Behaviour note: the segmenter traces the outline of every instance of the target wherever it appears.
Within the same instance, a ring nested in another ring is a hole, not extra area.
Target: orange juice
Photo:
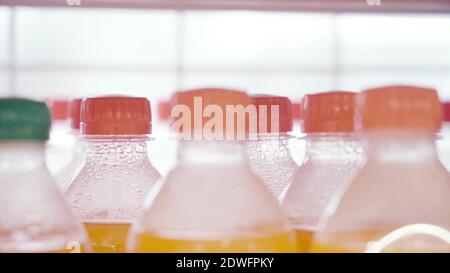
[[[79,247],[81,248],[75,248],[61,249],[46,251],[46,253],[85,253],[86,251],[85,247],[83,246]]]
[[[136,252],[296,252],[295,234],[287,229],[288,224],[278,203],[259,177],[251,170],[244,141],[249,138],[250,129],[247,106],[251,105],[251,99],[244,91],[215,88],[205,88],[176,92],[171,105],[188,107],[186,112],[174,119],[173,129],[179,133],[179,140],[176,165],[163,180],[150,190],[142,212],[131,232],[128,240],[127,251]],[[214,118],[210,119],[202,114],[213,108]]]
[[[255,237],[208,239],[180,239],[165,237],[150,233],[140,233],[136,235],[133,249],[130,251],[137,252],[297,252],[295,237],[293,233],[287,232],[274,235]]]
[[[149,100],[145,97],[117,96],[113,95],[87,98],[82,100],[80,108],[80,114],[73,114],[80,119],[82,140],[84,148],[83,164],[71,181],[65,188],[66,199],[70,203],[75,214],[80,221],[84,223],[93,248],[94,252],[124,252],[130,223],[134,221],[142,207],[145,197],[160,175],[150,162],[146,142],[151,131],[151,109]]]
[[[297,247],[299,252],[310,252],[310,247],[314,232],[311,230],[304,229],[300,229],[296,228],[295,230],[297,242]]]
[[[101,253],[120,253],[125,252],[125,245],[130,225],[129,223],[92,223],[88,222],[90,223],[85,223],[85,227],[92,245],[93,251]]]
[[[311,246],[310,251],[314,253],[353,253],[364,252],[364,250],[360,249],[345,248],[345,246],[320,244],[318,243],[312,243]]]
[[[76,239],[72,241],[48,241],[44,240],[40,241],[39,239],[32,243],[26,243],[19,245],[16,244],[14,248],[8,248],[8,245],[2,245],[3,248],[0,251],[2,253],[85,253],[90,251],[90,246],[80,242]]]
[[[426,87],[399,85],[390,85],[363,90],[358,94],[356,110],[358,117],[355,121],[360,130],[366,156],[363,166],[351,182],[336,195],[327,212],[321,219],[321,227],[315,233],[312,251],[323,252],[450,252],[448,233],[450,229],[450,177],[448,172],[438,159],[436,148],[436,134],[441,126],[442,108],[437,91]]]

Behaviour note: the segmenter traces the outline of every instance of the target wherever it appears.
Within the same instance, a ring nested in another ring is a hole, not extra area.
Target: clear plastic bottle
[[[157,106],[158,112],[158,119],[156,125],[154,121],[155,140],[149,142],[149,148],[153,151],[150,155],[151,162],[154,162],[155,166],[160,172],[162,176],[166,176],[169,171],[173,168],[176,162],[176,147],[177,141],[176,136],[170,129],[170,117],[171,105],[170,101],[163,100],[159,102]]]
[[[315,234],[312,250],[319,252],[450,252],[450,176],[437,157],[435,142],[435,134],[441,126],[441,107],[436,90],[410,86],[387,86],[363,91],[358,98],[358,121],[364,135],[367,161],[356,177],[342,193],[337,196],[326,210],[320,231]]]
[[[292,131],[294,132],[294,137],[290,139],[289,144],[290,152],[298,167],[303,161],[305,156],[305,141],[303,137],[303,132],[302,134],[300,125],[301,117],[301,100],[292,102],[292,107],[293,127]]]
[[[75,140],[71,161],[56,174],[55,178],[56,182],[60,189],[65,190],[73,179],[80,171],[85,161],[85,142],[79,140],[80,121],[81,99],[73,99],[70,104],[70,125],[72,129],[72,134]]]
[[[89,251],[90,247],[83,228],[73,215],[63,196],[57,187],[45,165],[45,142],[49,139],[50,118],[49,111],[44,103],[24,99],[10,98],[0,99],[0,252],[74,252]]]
[[[243,108],[250,104],[250,98],[243,92],[219,89],[201,89],[177,93],[175,112],[183,110],[173,126],[181,132],[178,150],[178,164],[168,175],[165,180],[152,190],[146,201],[145,210],[130,232],[127,249],[131,252],[284,252],[295,251],[296,243],[294,234],[290,232],[275,199],[256,175],[250,169],[245,152],[245,148],[238,135],[247,131],[237,126],[239,122],[235,115],[226,113],[226,106],[234,107],[239,105]],[[213,137],[207,133],[208,129],[216,130]],[[180,121],[185,121],[184,126],[177,127]],[[216,126],[212,126],[211,120],[216,120]],[[237,121],[234,125],[226,122]],[[233,136],[225,139],[224,135]]]
[[[450,102],[446,102],[442,104],[444,112],[443,117],[443,124],[440,132],[439,135],[437,143],[438,151],[438,155],[441,161],[448,171],[450,171]]]
[[[300,251],[308,252],[314,231],[318,228],[320,219],[327,205],[340,188],[353,179],[363,162],[363,154],[360,140],[355,133],[354,123],[355,103],[356,94],[351,92],[338,91],[336,92],[327,92],[308,95],[303,98],[301,109],[302,129],[305,134],[306,148],[306,153],[303,163],[299,166],[289,187],[283,197],[281,205],[286,215],[295,228]]]
[[[47,167],[52,175],[54,176],[65,166],[70,162],[75,142],[75,139],[70,128],[69,116],[70,100],[63,98],[53,98],[45,100],[50,110],[51,117],[52,121],[49,141],[47,142],[46,157]]]
[[[142,207],[144,198],[160,175],[149,161],[146,142],[151,131],[151,116],[150,103],[146,98],[118,96],[101,97],[83,99],[81,111],[81,132],[86,143],[86,162],[78,174],[70,184],[65,193],[77,217],[84,223],[95,252],[123,252],[126,238],[130,225],[134,222]]]
[[[297,165],[291,155],[289,148],[289,141],[291,137],[288,133],[292,131],[292,121],[291,102],[287,97],[264,95],[252,95],[251,100],[252,104],[256,106],[257,112],[257,124],[260,125],[264,122],[264,126],[257,126],[257,134],[246,142],[247,152],[250,164],[254,173],[261,177],[262,180],[274,196],[278,199],[290,182],[294,173],[297,168]]]

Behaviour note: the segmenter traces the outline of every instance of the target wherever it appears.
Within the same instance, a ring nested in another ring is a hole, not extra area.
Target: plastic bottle
[[[292,157],[298,166],[303,162],[305,155],[305,146],[306,146],[303,132],[301,132],[301,105],[301,100],[292,102],[291,106],[292,110],[293,124],[293,128],[292,130],[294,138],[291,138],[289,142],[289,147]]]
[[[79,141],[80,135],[79,136],[80,125],[80,121],[81,99],[75,99],[71,101],[70,107],[70,125],[72,129],[72,133],[75,140],[75,144],[73,149],[73,153],[71,161],[56,174],[55,179],[60,189],[65,190],[73,179],[80,171],[85,161],[85,148],[84,150],[85,142],[83,141]]]
[[[149,148],[153,151],[150,155],[150,160],[154,162],[155,166],[163,176],[167,175],[167,174],[174,166],[176,162],[176,147],[177,141],[176,137],[170,129],[170,116],[171,106],[170,101],[163,100],[158,103],[157,107],[158,119],[155,125],[154,121],[155,141],[149,141]]]
[[[448,171],[450,171],[450,102],[446,102],[442,104],[444,112],[443,117],[443,123],[439,136],[437,144],[438,150],[438,155],[441,161]]]
[[[160,178],[158,171],[150,163],[147,151],[147,135],[151,133],[151,116],[150,103],[146,98],[119,96],[108,96],[104,97],[88,98],[83,100],[81,110],[81,132],[86,143],[86,161],[79,173],[70,184],[65,193],[77,217],[84,223],[95,252],[124,252],[126,237],[130,226],[135,220],[142,207],[144,198],[156,180]]]
[[[262,180],[274,196],[278,199],[280,195],[290,182],[297,167],[297,165],[291,155],[289,148],[289,141],[292,137],[288,133],[292,131],[292,121],[291,102],[287,97],[264,95],[253,95],[251,98],[251,103],[256,106],[257,112],[257,124],[260,125],[264,124],[264,126],[258,126],[256,136],[248,140],[246,144],[250,164],[254,173],[261,177]]]
[[[360,140],[355,133],[354,120],[356,94],[351,92],[338,91],[336,92],[328,92],[306,95],[303,99],[301,109],[302,129],[305,134],[306,148],[306,154],[303,162],[297,169],[292,182],[286,192],[281,205],[286,215],[295,228],[300,251],[308,252],[314,231],[318,229],[319,221],[327,205],[338,190],[353,179],[363,162],[363,153]]]
[[[45,142],[49,139],[50,119],[49,111],[44,103],[24,99],[12,98],[2,98],[0,104],[0,252],[74,252],[89,251],[90,247],[83,228],[73,215],[63,196],[57,187],[45,165]]]
[[[288,228],[277,202],[258,177],[252,173],[245,154],[245,147],[239,140],[239,135],[245,134],[247,129],[237,125],[246,120],[241,114],[239,119],[233,112],[226,114],[226,107],[243,109],[250,104],[250,99],[244,92],[220,89],[200,89],[177,93],[174,112],[181,111],[172,128],[179,128],[178,165],[169,173],[164,182],[158,183],[148,196],[143,214],[133,227],[129,237],[127,249],[131,252],[282,252],[295,251],[295,238]],[[210,135],[211,130],[216,133]]]
[[[441,107],[436,90],[411,86],[387,86],[363,91],[358,98],[358,115],[359,125],[364,133],[367,161],[356,177],[342,193],[337,196],[326,210],[321,230],[315,234],[312,250],[319,252],[425,252],[450,251],[450,175],[438,160],[435,143],[435,134],[441,126]]]

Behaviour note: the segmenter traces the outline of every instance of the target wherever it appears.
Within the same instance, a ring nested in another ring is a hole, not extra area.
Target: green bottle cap
[[[5,141],[9,140],[13,141],[20,140],[28,140],[45,141],[49,139],[49,133],[51,122],[49,110],[45,103],[27,99],[13,98],[0,98],[0,141]]]

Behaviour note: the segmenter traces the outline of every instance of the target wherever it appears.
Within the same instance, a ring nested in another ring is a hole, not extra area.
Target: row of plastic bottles
[[[0,252],[312,252],[450,252],[450,174],[439,160],[436,145],[436,135],[441,128],[442,117],[448,118],[448,105],[443,108],[435,90],[410,86],[388,86],[365,90],[358,94],[350,92],[328,92],[306,95],[299,106],[304,143],[306,147],[303,162],[297,167],[288,145],[292,138],[292,103],[285,97],[262,95],[250,96],[241,91],[220,89],[201,89],[178,92],[171,99],[172,134],[177,140],[177,164],[163,178],[151,162],[147,144],[152,131],[152,119],[150,103],[145,97],[109,96],[73,100],[71,105],[72,127],[80,132],[72,161],[53,179],[45,166],[45,142],[49,139],[50,115],[45,103],[16,98],[0,98],[0,244]]]

